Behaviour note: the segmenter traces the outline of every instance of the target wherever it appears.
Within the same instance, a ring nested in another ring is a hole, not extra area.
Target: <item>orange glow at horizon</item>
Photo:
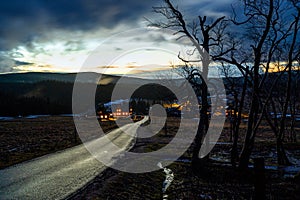
[[[288,71],[287,66],[288,63],[286,62],[279,62],[275,63],[270,63],[269,66],[268,72],[273,73],[277,72]],[[300,70],[300,66],[298,62],[293,62],[292,67],[291,66],[292,71],[295,71]],[[264,67],[261,69],[265,72],[267,71],[266,67]]]

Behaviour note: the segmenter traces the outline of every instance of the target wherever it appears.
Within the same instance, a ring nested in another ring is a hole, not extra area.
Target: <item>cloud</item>
[[[69,52],[70,51],[79,51],[85,49],[85,45],[81,42],[80,41],[76,41],[72,40],[74,41],[66,41],[65,44],[65,51]]]
[[[130,65],[132,66],[126,66],[126,68],[131,69],[138,68],[138,66],[134,66]]]
[[[29,0],[23,1],[17,0],[1,1],[0,12],[0,23],[2,27],[0,30],[0,72],[7,72],[30,69],[34,71],[39,65],[48,66],[43,69],[58,69],[74,71],[84,62],[86,55],[98,46],[103,41],[115,33],[123,32],[133,27],[137,28],[144,19],[145,16],[150,19],[160,17],[151,13],[152,6],[161,5],[163,1],[151,0],[146,1],[136,0],[58,0],[54,1],[46,0]],[[109,41],[110,47],[103,45],[103,49],[107,52],[123,52],[131,41],[133,44],[152,45],[155,43],[156,47],[165,48],[165,44],[173,41],[169,38],[161,34],[156,34],[149,32],[141,32],[141,34],[131,35],[124,37],[125,33],[122,40],[113,41]],[[199,15],[203,15],[204,11],[210,15],[214,15],[223,14],[225,5],[230,5],[231,0],[223,0],[215,2],[210,0],[193,1],[195,0],[178,1],[174,0],[174,4],[178,4],[179,9],[183,11],[185,14],[194,18]],[[110,68],[113,70],[114,66],[110,66],[101,68],[106,69]],[[149,48],[145,51],[153,51],[153,49]],[[107,64],[104,62],[95,66]],[[131,64],[126,63],[126,65],[135,65]]]
[[[117,66],[100,66],[97,68],[104,69],[111,69],[120,68]]]
[[[31,41],[42,36],[46,33],[54,29],[59,30],[84,31],[88,31],[100,28],[112,28],[122,23],[130,24],[134,24],[139,20],[143,18],[144,14],[151,11],[152,5],[156,3],[156,1],[124,0],[62,0],[58,1],[36,0],[28,0],[24,1],[14,0],[10,0],[1,2],[0,11],[0,23],[3,28],[0,29],[0,48],[5,50],[13,48],[17,45]]]
[[[34,63],[27,62],[19,61],[15,61],[15,65],[17,66],[22,65],[33,65]]]
[[[119,47],[116,47],[115,50],[118,51],[122,51],[123,49]]]
[[[5,56],[0,56],[0,73],[4,73],[13,72],[14,70],[15,62],[14,60],[9,58]]]
[[[125,24],[128,26],[136,26],[146,15],[149,19],[159,17],[156,15],[150,15],[153,6],[162,4],[162,1],[152,0],[148,1],[134,0],[61,0],[57,1],[39,0],[29,0],[23,1],[15,0],[1,1],[0,12],[0,23],[2,27],[0,30],[0,50],[9,50],[19,45],[30,44],[35,41],[54,31],[60,30],[69,31],[78,31],[87,32],[99,29],[107,29],[111,30],[121,24]],[[199,1],[189,0],[184,1],[174,1],[174,5],[178,4],[179,9],[182,10],[189,17],[197,18],[198,15],[206,15],[214,17],[226,14],[231,9],[230,5],[235,0],[222,0],[218,1],[204,0]],[[167,39],[160,36],[151,36],[154,41],[163,42]],[[71,46],[71,51],[81,46]]]
[[[179,9],[183,11],[187,18],[197,18],[197,16],[203,16],[205,15],[209,17],[216,18],[222,16],[229,16],[231,12],[231,5],[237,1],[235,0],[221,0],[217,1],[205,0],[198,1],[192,0],[186,0],[183,2],[178,2],[179,8]]]
[[[137,74],[149,72],[150,71],[145,70],[141,70],[137,69],[135,70],[131,70],[130,73],[133,74]]]
[[[0,73],[3,73],[16,72],[16,68],[18,68],[20,66],[26,66],[33,65],[33,63],[18,61],[11,58],[5,55],[0,55]]]

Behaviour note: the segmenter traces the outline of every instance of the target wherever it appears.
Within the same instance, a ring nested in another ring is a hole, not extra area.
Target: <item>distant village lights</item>
[[[132,115],[132,111],[133,111],[131,107],[129,110],[129,112],[125,111],[121,111],[123,110],[120,108],[118,108],[114,111],[116,112],[108,113],[110,112],[106,112],[102,110],[101,109],[98,113],[99,118],[104,121],[108,120],[110,121],[114,121],[118,118],[124,117],[128,117]]]

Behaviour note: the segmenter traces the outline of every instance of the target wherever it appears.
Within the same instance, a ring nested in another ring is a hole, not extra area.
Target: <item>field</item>
[[[80,138],[78,137],[72,117],[56,116],[44,116],[46,117],[41,117],[29,119],[23,118],[4,121],[0,121],[0,168],[6,167],[28,160],[47,154],[62,150],[77,145],[81,143]],[[101,122],[101,126],[104,131],[109,131],[117,126],[108,122]]]
[[[167,167],[174,172],[174,180],[171,185],[167,190],[170,199],[249,199],[254,198],[254,173],[251,167],[247,173],[242,173],[232,168],[229,161],[231,144],[229,135],[230,127],[226,122],[223,131],[219,140],[210,155],[211,161],[198,172],[192,171],[190,167],[190,153],[187,151],[179,160]],[[0,121],[0,132],[1,144],[0,149],[1,157],[0,164],[1,168],[7,167],[11,165],[80,144],[80,140],[76,133],[72,117],[54,116],[29,119],[16,119],[8,121]],[[96,178],[75,194],[68,199],[112,199],[116,200],[127,199],[162,199],[162,184],[165,179],[165,173],[161,170],[140,174],[133,174],[117,171],[109,167],[107,170],[97,176]],[[296,173],[295,170],[299,170],[300,150],[300,143],[287,143],[285,144],[289,157],[293,163],[299,164],[293,168],[277,167],[276,162],[275,139],[273,134],[267,126],[261,126],[256,139],[256,144],[252,157],[264,157],[267,168],[266,173],[266,183],[267,199],[297,199],[300,195],[300,186],[299,180],[294,178]],[[131,150],[138,153],[158,150],[172,140],[176,133],[180,122],[178,118],[168,118],[167,127],[162,129],[158,134],[150,138],[137,139],[136,144]],[[106,122],[101,122],[102,127],[106,132],[116,127],[116,125]],[[246,124],[242,124],[241,131],[239,149],[243,140]],[[296,130],[299,133],[299,123]]]
[[[191,171],[188,152],[184,156],[176,162],[167,167],[174,172],[174,180],[169,188],[167,189],[168,199],[184,199],[188,200],[209,199],[254,199],[254,172],[251,167],[247,173],[242,173],[232,168],[228,161],[230,148],[229,135],[229,125],[226,123],[219,141],[211,153],[211,162],[201,169],[202,171],[197,172]],[[138,174],[133,174],[122,172],[109,168],[79,192],[69,198],[77,200],[84,198],[87,199],[98,199],[102,200],[109,199],[119,200],[132,199],[162,199],[162,185],[165,178],[165,173],[161,170],[148,173]],[[266,160],[266,165],[270,167],[266,172],[266,199],[297,199],[300,194],[300,182],[291,174],[283,168],[276,168],[276,157],[274,157],[274,137],[270,131],[266,129],[260,129],[257,139],[257,143],[252,157],[264,156]],[[150,139],[138,139],[136,144],[132,151],[135,152],[147,152],[159,149],[172,139],[178,127],[178,121],[175,117],[174,119],[168,119],[168,127],[155,136]],[[300,161],[300,142],[286,145],[289,155],[294,161]],[[241,129],[241,136],[245,130],[245,123]]]

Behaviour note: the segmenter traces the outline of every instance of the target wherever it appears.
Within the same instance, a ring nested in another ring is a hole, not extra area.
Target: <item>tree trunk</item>
[[[266,199],[266,186],[265,169],[264,158],[255,158],[254,161],[254,183],[255,193],[254,198],[255,200],[259,200]]]
[[[257,91],[254,91],[253,95],[252,93],[252,101],[249,114],[247,128],[247,130],[244,144],[240,157],[239,169],[244,170],[248,168],[248,167],[250,156],[251,155],[254,144],[255,133],[254,126],[256,122],[257,114],[259,108],[259,104],[258,99],[256,95],[258,94]]]
[[[296,123],[296,102],[295,98],[296,94],[295,93],[293,94],[294,98],[292,102],[290,102],[290,107],[291,119],[290,134],[290,141],[293,142],[297,142],[295,127]]]
[[[208,95],[208,91],[206,83],[203,83],[201,98],[202,102],[201,102],[200,119],[198,127],[198,130],[194,141],[194,145],[192,157],[192,167],[193,169],[197,169],[201,163],[199,155],[201,147],[203,142],[203,138],[204,138],[207,132],[209,124],[208,115],[207,116],[208,108],[208,101],[207,97]],[[208,157],[207,155],[204,160],[202,161],[206,161]]]
[[[291,164],[287,156],[284,148],[283,143],[281,138],[277,138],[276,142],[277,156],[278,164],[281,165],[291,165]]]
[[[259,108],[259,99],[260,91],[259,87],[260,77],[259,72],[262,59],[262,51],[264,43],[265,43],[271,28],[271,24],[274,10],[274,1],[270,0],[269,5],[269,10],[267,15],[266,16],[266,22],[265,27],[257,45],[257,46],[253,47],[254,58],[253,73],[253,85],[251,101],[251,107],[250,107],[248,123],[246,136],[244,146],[241,155],[239,168],[243,170],[247,169],[248,167],[250,156],[254,145],[254,141],[256,133],[256,124],[258,116]]]
[[[234,139],[231,151],[231,162],[233,167],[236,167],[236,163],[239,159],[238,152],[238,148],[237,150],[238,145],[239,131],[241,122],[242,114],[244,106],[244,102],[248,83],[247,77],[248,79],[247,73],[244,79],[243,87],[241,97],[238,108],[238,116],[237,114],[234,124],[235,122],[234,129]],[[237,100],[236,101],[237,103]]]

